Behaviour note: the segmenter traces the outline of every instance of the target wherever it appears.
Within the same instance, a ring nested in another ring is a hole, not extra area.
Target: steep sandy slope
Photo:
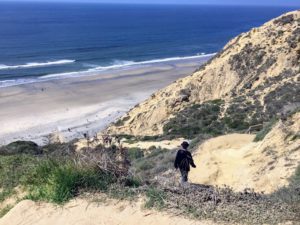
[[[169,215],[147,210],[142,210],[140,204],[124,202],[110,202],[110,204],[98,203],[92,203],[86,200],[78,199],[79,200],[74,200],[67,204],[62,208],[53,206],[53,205],[44,203],[38,204],[28,200],[22,201],[17,205],[0,220],[0,225],[69,225],[121,225],[170,225],[185,224],[188,225],[211,225],[216,224],[206,221],[201,222],[189,220],[181,217]]]
[[[300,161],[300,113],[297,113],[291,118],[283,122],[279,121],[261,142],[253,142],[254,135],[240,134],[234,134],[222,136],[208,140],[198,148],[194,156],[197,167],[191,171],[191,181],[196,183],[216,185],[225,185],[230,186],[237,190],[241,191],[246,188],[252,188],[258,191],[262,191],[269,193],[274,191],[283,186],[288,184],[288,178],[292,176]]]
[[[288,13],[246,33],[240,35],[229,42],[220,53],[215,56],[212,60],[193,74],[176,82],[152,95],[152,97],[144,102],[136,106],[115,124],[108,128],[109,133],[119,133],[135,135],[158,135],[163,133],[163,128],[166,123],[180,111],[188,106],[198,103],[202,103],[214,99],[222,99],[226,100],[226,106],[224,110],[229,106],[237,102],[248,102],[248,109],[255,108],[246,117],[255,117],[255,120],[262,117],[268,120],[271,115],[284,112],[291,110],[300,105],[299,87],[300,77],[300,11]],[[257,111],[264,116],[256,115]]]

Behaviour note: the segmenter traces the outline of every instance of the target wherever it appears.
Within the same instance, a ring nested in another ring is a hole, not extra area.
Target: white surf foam
[[[8,82],[4,81],[0,81],[0,87],[5,87],[12,86],[29,83],[40,82],[41,82],[54,79],[60,79],[85,76],[94,75],[102,71],[120,69],[126,69],[131,67],[132,66],[141,66],[154,64],[170,62],[174,62],[182,60],[201,59],[207,59],[215,55],[217,53],[207,54],[202,53],[194,56],[180,57],[174,57],[161,59],[157,59],[137,62],[133,61],[115,60],[112,65],[106,66],[97,66],[83,71],[69,72],[53,74],[45,75],[37,78],[27,79],[17,79],[14,81],[12,80]],[[76,61],[74,60],[68,60],[74,62]]]
[[[201,58],[210,57],[216,54],[217,53],[207,54],[202,53],[199,55],[183,57],[174,57],[161,59],[157,59],[145,61],[138,62],[132,61],[120,61],[116,60],[117,63],[114,64],[110,66],[101,66],[94,68],[93,68],[88,71],[103,70],[113,69],[131,66],[136,65],[154,64],[155,63],[169,62],[181,60],[185,60],[192,59]],[[122,63],[119,63],[120,62]]]
[[[36,62],[28,63],[20,65],[5,65],[1,64],[0,66],[0,70],[18,69],[27,68],[43,67],[48,66],[58,65],[74,63],[76,61],[74,60],[67,60],[67,59],[65,60],[50,61],[44,62]]]
[[[99,72],[109,70],[120,69],[124,69],[132,66],[147,65],[159,63],[169,62],[173,62],[181,60],[197,59],[197,58],[201,59],[202,58],[207,58],[211,57],[217,53],[207,54],[202,53],[200,54],[195,56],[179,57],[174,57],[161,59],[157,59],[145,61],[138,62],[132,61],[115,60],[113,64],[108,66],[98,66],[94,68],[89,69],[85,71],[74,72],[70,72],[53,74],[46,75],[39,78],[40,79],[44,79],[64,77],[74,77],[86,75],[95,74],[95,72]]]

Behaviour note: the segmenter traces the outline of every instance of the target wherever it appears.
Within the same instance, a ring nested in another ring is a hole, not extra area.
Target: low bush
[[[255,142],[262,141],[265,137],[271,130],[276,123],[277,121],[277,119],[275,118],[273,119],[263,127],[263,129],[257,133],[255,138],[254,140]]]
[[[137,147],[132,147],[134,148],[129,148],[128,151],[129,156],[130,160],[133,160],[138,159],[144,157],[144,151],[146,151]]]
[[[34,155],[41,154],[41,150],[37,144],[33,142],[29,141],[15,141],[17,142],[13,142],[5,146],[1,147],[0,148],[0,155],[7,155],[24,154],[29,154]]]
[[[213,136],[217,135],[222,134],[223,128],[219,119],[219,115],[221,111],[221,108],[225,101],[219,100],[215,100],[213,101],[204,103],[200,105],[195,105],[188,107],[181,111],[173,118],[163,127],[164,134],[165,136],[182,137],[190,139],[194,138],[201,134],[209,134]]]
[[[125,116],[117,120],[114,124],[116,126],[122,126],[126,123],[125,122],[129,120],[131,118],[129,116]]]
[[[175,158],[176,152],[176,150],[169,150],[160,148],[152,147],[150,152],[146,154],[141,158],[136,159],[132,161],[131,171],[135,177],[137,177],[143,181],[148,183],[156,176],[168,170],[173,167],[173,163]]]
[[[56,144],[43,147],[43,154],[35,155],[25,153],[21,154],[5,155],[0,157],[0,189],[6,190],[0,193],[0,200],[3,201],[12,193],[15,187],[22,186],[27,192],[27,198],[35,200],[43,200],[56,203],[62,203],[77,195],[82,191],[102,191],[107,192],[111,184],[118,182],[117,176],[120,174],[120,170],[117,171],[118,165],[111,167],[110,162],[115,159],[115,149],[105,150],[107,149],[98,149],[94,150],[94,155],[89,154],[79,155],[69,148],[69,144]],[[107,168],[100,165],[103,160],[107,160]],[[137,185],[137,181],[132,181],[132,186]],[[123,183],[119,185],[125,185]]]
[[[47,159],[40,162],[30,175],[25,179],[24,183],[28,189],[29,193],[28,198],[35,200],[45,200],[51,202],[58,203],[62,203],[67,201],[78,194],[80,190],[96,191],[104,191],[108,189],[109,185],[115,181],[113,175],[99,170],[98,168],[94,168],[84,167],[77,165],[74,161],[68,160],[63,161]]]
[[[249,128],[251,119],[254,121],[252,116],[251,116],[254,112],[255,107],[246,104],[243,97],[239,96],[234,99],[225,110],[224,107],[224,101],[219,99],[188,107],[178,113],[165,125],[163,129],[165,137],[183,137],[189,139],[193,139],[198,137],[202,137],[206,136],[207,138],[222,135],[229,132],[244,132]]]
[[[8,197],[15,193],[14,190],[7,188],[1,191],[0,192],[0,203],[7,199]]]
[[[155,163],[154,162],[145,160],[142,160],[136,163],[136,165],[137,172],[139,172],[146,171],[152,169],[155,165]]]
[[[165,197],[165,193],[163,191],[156,188],[148,188],[146,192],[146,198],[145,207],[147,208],[151,208],[162,209],[165,205],[164,199]]]
[[[0,218],[4,216],[4,215],[10,211],[10,208],[11,210],[13,206],[12,205],[8,205],[6,206],[0,210]]]
[[[35,200],[43,200],[61,204],[84,191],[93,192],[104,192],[110,197],[120,199],[126,199],[133,200],[142,193],[146,198],[145,207],[168,210],[173,213],[179,213],[201,219],[210,219],[222,222],[249,224],[276,224],[288,221],[292,223],[299,221],[300,199],[300,165],[291,180],[290,185],[270,195],[255,192],[248,190],[241,192],[235,192],[229,188],[217,188],[209,186],[192,184],[187,188],[178,187],[174,185],[163,185],[159,182],[151,182],[151,178],[173,167],[173,162],[176,152],[158,148],[140,158],[134,159],[132,168],[142,167],[140,172],[134,175],[143,175],[144,182],[134,176],[128,176],[118,177],[97,167],[95,163],[82,163],[78,158],[71,154],[57,157],[57,154],[43,155],[38,156],[25,154],[0,156],[0,188],[4,190],[5,186],[11,188],[21,185],[28,191],[27,198]],[[0,217],[10,210],[11,206],[7,206],[0,211]],[[0,198],[4,199],[12,193],[1,191]]]
[[[23,154],[18,154],[20,155],[15,155],[1,156],[0,159],[0,188],[2,188],[6,190],[6,191],[10,190],[14,188],[23,182],[23,181],[31,172],[36,166],[37,162],[39,161],[39,157]]]

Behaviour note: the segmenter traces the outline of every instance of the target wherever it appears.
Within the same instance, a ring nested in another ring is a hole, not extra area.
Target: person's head
[[[186,141],[185,141],[181,143],[181,145],[183,149],[187,149],[189,147],[189,143]]]

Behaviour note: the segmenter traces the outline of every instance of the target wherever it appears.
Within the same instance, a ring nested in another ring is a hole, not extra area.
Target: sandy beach
[[[149,64],[113,69],[100,72],[96,75],[73,77],[54,77],[38,82],[0,88],[0,123],[3,127],[0,131],[0,145],[19,140],[32,140],[40,144],[45,144],[49,140],[45,137],[51,133],[58,133],[62,134],[64,140],[68,140],[79,137],[88,131],[90,136],[100,131],[135,105],[144,100],[157,90],[166,86],[179,78],[184,77],[189,75],[203,63],[208,60],[209,56],[204,56],[188,59],[175,60],[166,62],[158,62]]]

